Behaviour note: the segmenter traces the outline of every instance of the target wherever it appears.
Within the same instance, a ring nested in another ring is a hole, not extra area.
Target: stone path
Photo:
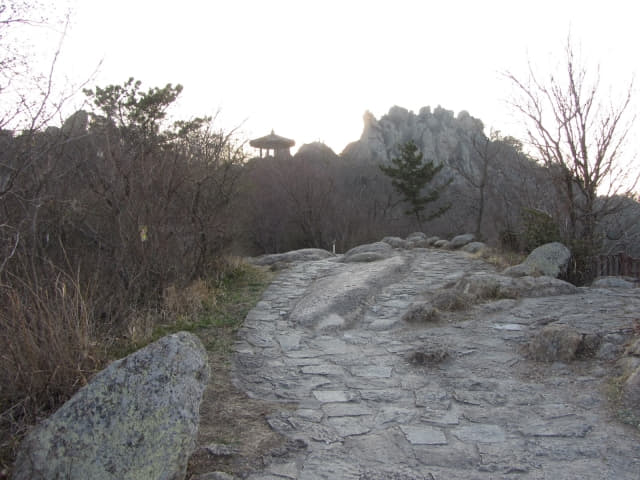
[[[433,324],[408,324],[400,319],[411,304],[470,272],[494,271],[491,266],[457,252],[417,249],[396,252],[390,259],[369,263],[341,263],[333,259],[298,264],[279,275],[247,318],[236,347],[233,381],[252,397],[295,404],[268,419],[272,428],[305,447],[281,458],[249,477],[253,480],[378,479],[640,479],[640,438],[637,430],[613,420],[605,394],[615,355],[622,347],[640,310],[640,289],[620,290],[581,289],[577,294],[484,303]],[[573,325],[582,333],[599,333],[604,340],[596,357],[568,363],[535,363],[522,356],[521,347],[539,329],[552,322]]]

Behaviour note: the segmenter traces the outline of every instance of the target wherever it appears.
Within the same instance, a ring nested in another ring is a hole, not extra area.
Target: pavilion
[[[275,134],[273,129],[269,135],[252,140],[249,142],[251,146],[260,150],[260,158],[263,158],[263,150],[266,150],[265,156],[269,156],[269,151],[272,150],[273,156],[275,158],[287,158],[291,156],[289,149],[295,145],[295,141]]]

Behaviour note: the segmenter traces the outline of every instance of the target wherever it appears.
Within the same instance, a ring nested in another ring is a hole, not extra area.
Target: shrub
[[[432,304],[438,309],[444,311],[456,311],[468,309],[473,303],[473,299],[469,296],[463,293],[453,290],[442,290],[436,294],[432,300]]]
[[[530,208],[524,208],[522,214],[523,228],[522,237],[524,250],[529,253],[539,246],[553,242],[561,242],[561,238],[560,231],[556,221],[548,213],[538,210]]]
[[[537,334],[536,334],[526,346],[526,353],[532,360],[548,362],[560,361],[567,362],[576,359],[582,343],[583,339],[582,335],[574,329],[565,325],[550,325],[545,327]]]
[[[402,319],[407,322],[412,323],[428,323],[437,322],[439,319],[439,315],[438,311],[434,306],[427,302],[419,302],[411,305],[407,312],[403,315]]]

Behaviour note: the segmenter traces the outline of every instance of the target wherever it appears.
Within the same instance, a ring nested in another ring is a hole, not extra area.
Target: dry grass
[[[624,387],[630,375],[628,371],[622,374],[622,375],[611,377],[605,386],[605,390],[609,403],[609,409],[615,418],[620,422],[640,430],[640,408],[631,408],[624,402]]]
[[[439,290],[431,300],[432,305],[441,311],[448,311],[450,312],[467,310],[473,305],[474,301],[473,297],[457,291],[455,290]]]
[[[533,360],[544,362],[554,362],[556,361],[569,362],[576,359],[583,337],[579,332],[569,326],[552,324],[545,327],[530,340],[524,347],[526,355]]]
[[[51,288],[39,289],[23,284],[21,289],[7,288],[3,293],[3,308],[0,314],[0,348],[2,352],[0,359],[0,377],[5,388],[0,397],[4,406],[18,400],[30,402],[35,406],[45,408],[52,406],[83,384],[101,362],[95,336],[95,322],[88,307],[87,294],[74,278],[60,274]]]
[[[498,270],[503,270],[511,266],[517,265],[521,263],[525,260],[526,256],[520,253],[509,251],[502,251],[490,248],[483,249],[473,256],[477,257],[492,265]]]
[[[428,302],[419,302],[411,305],[407,312],[403,315],[402,319],[407,322],[412,323],[434,323],[439,321],[439,311]]]
[[[95,322],[89,307],[89,294],[79,283],[77,279],[56,271],[56,278],[48,288],[38,287],[36,282],[17,281],[14,287],[7,286],[1,291],[0,333],[0,467],[8,469],[9,460],[13,458],[20,439],[29,425],[56,408],[87,382],[87,379],[104,363],[104,348],[98,343],[95,333]]]

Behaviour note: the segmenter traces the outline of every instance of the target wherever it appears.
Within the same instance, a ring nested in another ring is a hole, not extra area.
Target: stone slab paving
[[[640,438],[636,429],[616,422],[608,408],[605,389],[613,367],[612,353],[620,350],[640,309],[640,290],[579,289],[578,294],[488,302],[450,316],[435,324],[405,324],[401,318],[413,301],[420,301],[469,272],[494,272],[491,266],[458,252],[417,249],[395,252],[391,258],[370,263],[344,263],[329,259],[298,264],[283,273],[273,282],[246,321],[240,333],[234,361],[234,381],[252,397],[292,403],[296,406],[267,418],[271,427],[285,436],[306,443],[306,449],[272,463],[251,476],[251,480],[284,479],[314,480],[319,479],[633,479],[640,479]],[[538,329],[552,322],[569,324],[583,333],[598,333],[603,339],[602,355],[569,363],[535,363],[522,356],[521,347]],[[448,351],[446,359],[436,364],[410,362],[412,352]]]

